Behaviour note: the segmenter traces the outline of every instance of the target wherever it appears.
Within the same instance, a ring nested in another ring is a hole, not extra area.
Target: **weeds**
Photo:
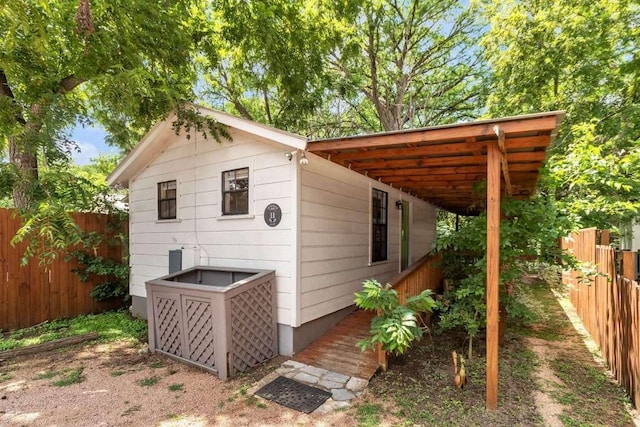
[[[147,326],[145,321],[138,319],[132,318],[126,310],[115,311],[94,315],[83,315],[67,319],[58,319],[35,326],[14,331],[4,337],[0,337],[0,351],[5,350],[39,344],[66,337],[86,334],[92,332],[98,332],[100,341],[105,342],[119,340],[143,341],[146,336]]]
[[[376,404],[372,404],[366,403],[357,407],[356,411],[356,415],[359,427],[375,427],[380,425],[380,415],[383,411],[382,405]]]
[[[155,376],[151,376],[151,377],[144,378],[138,381],[137,384],[142,387],[149,387],[153,386],[158,383],[159,379],[159,378]]]
[[[111,371],[110,374],[113,377],[118,377],[125,374],[127,372],[125,371],[118,370],[114,371]]]
[[[61,379],[58,380],[51,383],[52,386],[63,387],[83,382],[86,378],[83,374],[84,367],[80,367],[66,372]]]
[[[173,392],[178,391],[182,391],[184,386],[184,384],[172,384],[168,386],[168,390]]]

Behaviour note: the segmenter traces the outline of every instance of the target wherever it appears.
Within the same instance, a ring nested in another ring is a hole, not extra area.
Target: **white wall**
[[[632,238],[631,245],[630,249],[633,251],[640,251],[640,224],[634,223],[631,229],[632,231]]]
[[[283,154],[286,149],[230,128],[233,142],[221,144],[193,132],[189,141],[184,134],[172,137],[172,141],[163,152],[129,183],[130,220],[131,294],[145,298],[145,281],[168,274],[168,250],[183,249],[183,269],[197,264],[227,267],[239,267],[276,270],[278,310],[278,323],[291,325],[295,324],[295,241],[295,205],[293,201],[296,161],[289,162]],[[221,217],[221,171],[250,167],[249,215]],[[177,179],[177,220],[157,221],[157,183]],[[283,211],[281,223],[273,228],[266,225],[263,216],[264,208],[271,203],[277,203]]]
[[[399,273],[401,211],[395,209],[395,202],[400,199],[408,200],[411,206],[410,221],[410,264],[430,251],[435,236],[435,208],[427,203],[388,186],[314,155],[307,155],[310,163],[301,169],[301,256],[300,321],[304,323],[349,306],[353,304],[354,292],[360,290],[363,281],[368,278],[374,278],[383,283]],[[369,265],[370,241],[371,191],[372,187],[388,192],[389,211],[388,216],[388,261]]]

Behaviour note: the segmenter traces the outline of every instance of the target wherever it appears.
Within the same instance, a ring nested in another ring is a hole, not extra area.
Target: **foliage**
[[[530,295],[521,281],[523,263],[532,258],[554,262],[557,257],[567,264],[573,260],[565,254],[561,254],[557,244],[558,238],[566,235],[570,230],[570,221],[556,212],[553,203],[541,197],[529,201],[505,200],[502,204],[503,217],[500,229],[500,298],[510,316],[527,320],[533,320],[535,316],[528,303]],[[435,247],[441,253],[443,276],[451,281],[451,285],[442,298],[437,302],[440,315],[439,327],[443,330],[462,327],[472,339],[486,324],[486,212],[476,218],[468,218],[461,226],[459,231],[439,236]]]
[[[220,42],[213,44],[205,44],[197,59],[206,85],[199,85],[200,96],[217,107],[254,120],[284,129],[303,132],[307,121],[311,117],[324,96],[328,83],[324,68],[324,59],[338,38],[341,22],[335,7],[342,7],[336,3],[328,4],[303,0],[288,1],[252,2],[224,2],[216,5],[216,9],[211,11],[201,27]]]
[[[357,344],[363,351],[370,347],[374,348],[377,343],[382,345],[383,350],[396,354],[402,354],[408,349],[413,341],[421,338],[423,334],[423,329],[419,324],[419,312],[431,312],[435,306],[435,302],[431,296],[431,290],[426,290],[416,296],[408,298],[404,305],[400,304],[397,292],[388,284],[383,286],[375,280],[370,279],[363,282],[363,290],[355,294],[355,303],[357,307],[367,310],[379,312],[377,316],[372,319],[371,328],[371,336],[367,339],[362,341]]]
[[[97,332],[101,341],[107,342],[118,340],[142,341],[146,338],[147,326],[145,321],[133,318],[126,310],[107,312],[100,314],[81,315],[73,318],[57,319],[31,327],[12,331],[0,338],[0,351],[15,348],[23,347],[42,343],[70,336],[82,335],[92,332]]]
[[[534,2],[504,1],[482,1],[490,28],[481,41],[493,73],[493,85],[487,105],[488,115],[509,115],[549,110],[567,110],[557,141],[551,147],[547,166],[550,173],[541,181],[542,190],[556,200],[557,209],[572,219],[577,227],[596,226],[603,229],[614,227],[637,216],[640,210],[640,61],[637,54],[640,37],[637,2],[624,0],[598,0],[594,1],[548,0]]]
[[[77,259],[80,267],[73,270],[80,278],[84,282],[89,281],[91,275],[95,275],[107,280],[98,283],[93,289],[90,294],[96,301],[100,301],[115,297],[129,299],[128,290],[129,268],[127,264],[122,262],[94,255],[86,251],[77,250],[68,254],[65,258],[68,261],[73,258]]]
[[[454,122],[476,116],[483,101],[484,93],[482,57],[475,45],[480,33],[480,26],[474,8],[455,0],[420,0],[404,1],[393,0],[357,2],[357,14],[344,33],[342,42],[329,58],[333,95],[344,102],[343,113],[335,122],[350,121],[356,126],[351,131],[366,131],[395,130]]]

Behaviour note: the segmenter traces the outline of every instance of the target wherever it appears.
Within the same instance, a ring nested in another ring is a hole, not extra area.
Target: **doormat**
[[[306,413],[310,413],[324,403],[331,395],[331,393],[290,379],[285,377],[280,376],[275,379],[258,390],[255,394],[256,395],[275,402],[279,404],[298,411]]]

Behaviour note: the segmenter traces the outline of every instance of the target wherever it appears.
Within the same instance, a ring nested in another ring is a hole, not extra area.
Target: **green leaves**
[[[364,351],[369,348],[374,348],[376,344],[381,343],[383,350],[396,354],[402,354],[408,349],[413,341],[421,338],[423,334],[423,328],[419,323],[419,313],[430,312],[436,305],[429,290],[425,290],[419,295],[407,299],[405,306],[400,304],[397,292],[392,288],[390,284],[382,285],[374,279],[370,279],[363,282],[363,290],[355,294],[355,303],[359,308],[376,312],[378,315],[372,319],[370,334],[369,338],[358,343],[359,347]]]

